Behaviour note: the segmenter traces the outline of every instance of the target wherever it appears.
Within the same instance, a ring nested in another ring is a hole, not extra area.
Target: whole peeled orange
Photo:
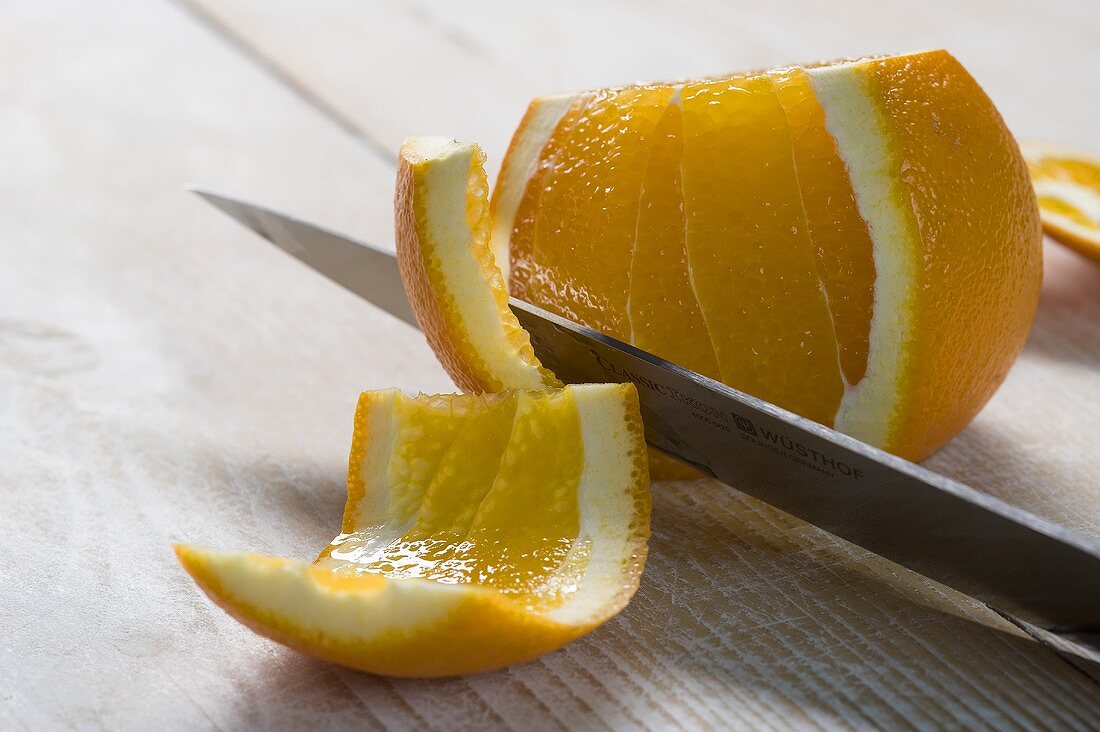
[[[1020,149],[982,88],[948,52],[936,51],[769,70],[694,81],[646,84],[535,99],[506,154],[492,200],[492,246],[514,295],[909,459],[924,458],[965,426],[993,394],[1023,346],[1036,308],[1041,282],[1041,237],[1038,211]]]

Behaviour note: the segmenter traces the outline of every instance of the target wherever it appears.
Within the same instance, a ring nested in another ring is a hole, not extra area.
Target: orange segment
[[[873,244],[867,224],[860,215],[847,171],[833,138],[826,128],[824,112],[815,96],[807,73],[799,68],[779,71],[773,76],[778,97],[786,115],[793,146],[796,171],[818,273],[826,294],[836,334],[844,380],[849,386],[859,383],[866,373],[874,292],[875,268],[873,257]]]
[[[415,523],[407,534],[409,540],[416,541],[445,532],[450,532],[455,540],[468,535],[482,505],[497,479],[500,467],[497,460],[471,460],[470,456],[485,455],[500,456],[504,454],[511,438],[516,417],[517,394],[505,392],[500,398],[473,401],[467,422],[451,443],[444,458],[440,461],[419,509]]]
[[[540,98],[532,102],[510,146],[491,204],[495,224],[492,245],[499,262],[509,263],[511,294],[579,321],[576,302],[559,297],[558,275],[563,270],[552,263],[562,255],[547,255],[546,243],[555,224],[540,214],[543,195],[552,191],[552,179],[563,166],[558,153],[577,143],[573,134],[578,125],[590,123],[589,109],[603,105],[602,117],[607,117],[608,101],[592,93]],[[700,314],[685,323],[682,314],[666,308],[663,298],[688,279],[682,239],[683,223],[680,201],[673,202],[671,210],[663,193],[653,194],[670,183],[678,190],[679,132],[658,130],[658,124],[679,126],[679,118],[667,122],[663,113],[658,121],[646,117],[645,125],[653,124],[652,139],[663,143],[654,176],[640,184],[637,217],[627,273],[626,298],[628,312],[620,313],[615,325],[603,324],[606,330],[621,329],[645,334],[645,328],[663,326],[682,332],[685,326],[692,334],[655,351],[668,358],[684,358],[693,363],[692,354],[699,354],[701,372],[719,376],[713,353],[703,327]],[[695,471],[659,453],[650,452],[650,471],[658,481],[699,477]],[[682,263],[678,273],[652,247],[663,247],[662,232],[670,226],[679,233]],[[634,99],[647,98],[654,114],[666,90],[634,90]],[[628,194],[638,182],[626,180],[612,197],[624,205],[631,205]],[[668,287],[667,293],[654,293],[633,283],[635,275],[657,287]],[[582,267],[577,273],[577,281],[592,281],[591,270]],[[624,236],[616,238],[616,248],[626,249],[629,232],[624,229]],[[591,292],[603,291],[604,283],[596,277]],[[635,317],[649,323],[640,330],[630,320]],[[577,270],[576,261],[564,263],[565,271]],[[622,292],[611,291],[612,299],[621,302]],[[618,220],[629,222],[629,215],[620,210]],[[632,338],[629,332],[619,334],[624,341]],[[548,206],[561,205],[561,196]],[[634,165],[646,156],[640,152]],[[694,298],[691,292],[676,296]],[[639,255],[634,253],[640,245],[644,251]],[[650,213],[650,203],[659,207]],[[678,157],[669,159],[670,150]],[[644,139],[636,134],[631,140]],[[579,234],[575,241],[584,243]]]
[[[387,470],[389,484],[389,513],[396,522],[405,523],[416,517],[427,492],[440,473],[444,462],[452,456],[451,449],[470,417],[472,400],[444,399],[416,402],[398,400],[395,409],[395,423],[407,425],[394,435]]]
[[[843,393],[835,335],[815,261],[802,204],[785,113],[767,76],[758,75],[704,83],[683,89],[684,138],[683,181],[687,231],[686,244],[696,292],[717,356],[724,382],[820,422],[831,422]]]
[[[465,541],[483,549],[470,569],[483,581],[491,581],[503,592],[537,594],[547,577],[563,568],[579,530],[578,491],[584,466],[583,441],[573,390],[566,391],[522,394],[512,426],[512,438],[502,455],[497,475],[474,517]],[[516,518],[538,516],[538,521]]]
[[[584,466],[583,443],[574,392],[568,389],[546,392],[507,392],[495,395],[398,398],[388,408],[401,429],[396,433],[386,470],[388,478],[389,510],[372,520],[364,517],[358,505],[349,504],[345,525],[351,527],[321,556],[349,563],[338,571],[373,572],[395,577],[489,584],[504,593],[533,592],[546,576],[560,568],[572,544],[558,537],[575,536],[579,529],[577,492]],[[416,491],[416,501],[409,501],[408,467],[417,462],[429,488]],[[400,536],[379,548],[378,535],[407,526]],[[385,466],[352,462],[351,473],[361,475]],[[450,443],[441,454],[433,448],[440,442]],[[384,518],[389,529],[375,524]]]
[[[525,299],[556,303],[559,314],[623,339],[629,338],[630,327],[626,313],[631,262],[637,230],[639,204],[646,161],[654,130],[668,104],[673,90],[665,88],[633,87],[601,93],[589,102],[572,122],[572,130],[555,154],[554,165],[546,170],[538,200],[536,236],[532,258],[538,261],[538,271],[524,290]]]
[[[537,207],[538,179],[536,173],[546,164],[542,157],[551,136],[559,127],[563,117],[588,96],[579,94],[565,94],[537,99],[530,104],[509,147],[499,174],[500,183],[494,189],[490,205],[490,213],[493,223],[492,244],[496,265],[501,270],[504,281],[508,282],[510,275],[509,240],[516,228],[515,223],[521,206],[526,201],[525,216],[532,216]],[[518,238],[514,248],[521,248]]]
[[[682,133],[683,127],[679,93],[668,106],[654,131],[641,193],[636,242],[631,263],[628,315],[631,327],[631,342],[668,360],[715,379],[721,378],[716,355],[692,286],[685,242],[685,223],[682,198],[681,161],[683,149]]]
[[[1023,151],[1037,196],[1044,228],[1051,237],[1095,261],[1100,262],[1100,155],[1059,145],[1032,143],[1023,146]]]

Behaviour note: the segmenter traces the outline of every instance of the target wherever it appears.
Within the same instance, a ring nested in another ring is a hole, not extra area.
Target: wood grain
[[[490,165],[497,165],[529,100],[535,95],[644,80],[677,78],[872,53],[894,53],[940,47],[951,49],[986,88],[1012,128],[1022,138],[1047,138],[1094,147],[1095,90],[1088,85],[1100,74],[1100,55],[1092,52],[1099,11],[1091,0],[997,2],[993,0],[837,0],[825,4],[792,0],[676,0],[563,0],[551,3],[499,3],[487,0],[444,3],[427,0],[328,0],[306,4],[290,0],[186,0],[348,121],[390,155],[407,135],[444,134],[477,141],[487,149]]]
[[[615,621],[562,651],[504,672],[437,682],[383,680],[313,661],[250,634],[203,599],[171,557],[171,542],[190,541],[307,558],[337,531],[352,410],[358,390],[388,386],[438,392],[452,388],[418,334],[343,292],[181,192],[179,183],[194,179],[380,242],[391,238],[392,167],[385,153],[407,132],[443,132],[481,140],[499,153],[527,97],[548,90],[783,61],[798,48],[781,23],[794,8],[752,9],[744,26],[719,4],[700,3],[694,19],[660,8],[624,14],[624,5],[589,3],[521,14],[518,6],[472,5],[470,17],[442,4],[208,2],[220,26],[170,1],[12,3],[0,32],[0,61],[10,74],[0,94],[0,248],[0,478],[6,487],[0,519],[0,729],[690,728],[1097,728],[1100,699],[1095,683],[980,605],[721,486],[705,481],[656,487],[651,559],[637,598]],[[1098,425],[1100,271],[1052,249],[1042,307],[1026,356],[982,417],[932,463],[1096,536],[1095,437]],[[808,19],[804,58],[873,49],[831,47],[854,37],[837,18]],[[1044,63],[1086,54],[1080,23],[1070,23]],[[984,31],[994,42],[1012,34],[1025,12],[1014,6]],[[911,11],[910,27],[934,27]],[[972,39],[975,24],[949,32]],[[261,64],[241,43],[268,56]]]

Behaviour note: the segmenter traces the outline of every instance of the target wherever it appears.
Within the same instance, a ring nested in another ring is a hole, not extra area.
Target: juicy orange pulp
[[[548,134],[529,177],[518,176],[519,162],[506,158],[494,195],[494,216],[509,216],[498,201],[515,197],[514,186],[524,187],[505,243],[494,241],[494,249],[511,251],[511,294],[636,344],[672,361],[913,459],[924,457],[965,425],[991,395],[1024,342],[1037,300],[1041,265],[1036,209],[1018,149],[989,99],[955,59],[942,51],[805,68],[787,68],[696,82],[655,84],[576,94]],[[532,146],[529,124],[543,102],[535,100],[508,154]]]
[[[688,86],[683,90],[684,138],[684,203],[687,220],[687,250],[698,297],[722,373],[722,380],[781,405],[799,404],[804,415],[821,422],[836,413],[842,393],[837,348],[824,292],[820,284],[799,191],[786,117],[770,77],[757,75]],[[723,278],[703,275],[715,272],[727,273]]]
[[[381,573],[394,578],[422,578],[446,582],[489,585],[506,594],[531,593],[562,565],[579,530],[577,495],[584,463],[580,423],[572,390],[513,392],[478,396],[464,395],[399,401],[394,414],[402,426],[395,436],[389,464],[391,512],[386,525],[409,526],[395,539],[375,525],[356,530],[362,519],[355,511],[345,516],[344,532],[322,554],[322,563],[343,574]],[[354,495],[363,494],[365,429],[358,427],[354,439],[348,480]],[[379,533],[388,535],[385,544],[378,541]]]

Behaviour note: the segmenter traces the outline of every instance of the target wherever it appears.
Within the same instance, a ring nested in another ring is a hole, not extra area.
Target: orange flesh
[[[627,311],[630,271],[646,157],[653,132],[668,103],[672,89],[635,87],[600,93],[575,119],[570,135],[543,184],[537,211],[538,224],[534,257],[540,262],[540,284],[553,289],[555,300],[572,304],[566,315],[616,337],[629,338]]]
[[[555,595],[541,586],[562,567],[573,545],[579,530],[578,491],[584,460],[579,418],[573,392],[561,391],[507,393],[481,400],[453,397],[436,402],[429,397],[398,401],[394,417],[399,427],[388,465],[392,520],[409,526],[396,541],[385,539],[382,527],[353,530],[354,522],[345,521],[345,534],[336,538],[320,557],[338,575],[383,574],[392,578],[425,578],[443,582],[487,585],[506,594],[537,594],[540,605],[553,601]],[[353,457],[352,473],[363,469],[362,458]]]
[[[715,379],[722,379],[716,355],[691,283],[685,241],[685,223],[682,200],[681,160],[683,151],[682,130],[682,111],[678,100],[669,104],[655,130],[641,194],[636,243],[630,272],[629,311],[632,343],[668,360]]]
[[[873,258],[873,243],[866,223],[859,213],[849,177],[834,140],[827,130],[824,113],[813,92],[806,71],[792,68],[774,76],[778,96],[786,114],[793,145],[796,169],[818,273],[827,296],[833,319],[845,382],[850,385],[858,383],[866,373],[871,319],[873,308],[875,269]]]
[[[1044,157],[1039,163],[1028,166],[1039,175],[1056,180],[1064,180],[1091,189],[1100,190],[1100,165],[1086,160],[1062,157],[1052,155]]]
[[[870,234],[856,207],[850,181],[804,70],[787,70],[779,74],[735,77],[678,88],[672,85],[637,87],[581,96],[565,114],[541,151],[539,169],[528,183],[515,220],[511,245],[511,293],[821,422],[831,425],[846,386],[860,382],[866,370],[873,301],[874,267]]]
[[[438,533],[450,535],[458,544],[470,534],[480,507],[492,488],[499,469],[499,463],[493,460],[469,460],[467,456],[477,454],[481,451],[496,456],[503,456],[511,436],[516,404],[514,396],[496,411],[480,405],[468,418],[467,422],[456,436],[438,467],[422,502],[414,525],[406,534],[406,541],[418,541]]]
[[[724,382],[820,422],[831,423],[843,393],[836,342],[830,314],[817,269],[801,200],[786,117],[769,77],[758,75],[704,83],[683,89],[684,137],[683,175],[687,252],[698,299],[715,348]]]
[[[510,276],[509,291],[511,295],[531,303],[551,304],[557,297],[555,283],[558,274],[551,266],[536,259],[536,245],[539,229],[546,226],[538,220],[541,199],[558,157],[559,150],[563,147],[584,109],[592,98],[593,94],[580,94],[562,116],[549,138],[541,150],[538,167],[527,184],[516,212],[510,244]],[[558,308],[559,314],[575,319],[575,315],[571,310]]]

